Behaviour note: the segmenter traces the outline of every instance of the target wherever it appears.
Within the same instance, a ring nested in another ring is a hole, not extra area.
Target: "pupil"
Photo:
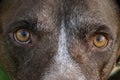
[[[20,35],[23,37],[26,37],[27,36],[27,32],[25,31],[21,31]]]
[[[98,36],[97,39],[97,41],[102,42],[104,38],[103,36]]]

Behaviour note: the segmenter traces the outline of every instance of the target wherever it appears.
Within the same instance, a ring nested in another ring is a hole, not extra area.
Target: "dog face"
[[[0,15],[1,17],[0,23],[2,32],[1,35],[2,36],[1,41],[2,44],[1,49],[1,61],[9,75],[15,80],[106,80],[117,59],[118,55],[119,43],[119,24],[117,8],[115,4],[114,0],[57,0],[10,0],[6,1],[4,0],[2,4],[2,10]]]

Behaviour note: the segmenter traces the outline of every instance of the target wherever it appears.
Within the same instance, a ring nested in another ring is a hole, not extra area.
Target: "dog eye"
[[[101,48],[107,46],[108,42],[108,40],[106,36],[99,34],[98,34],[94,36],[93,39],[93,43],[96,47]]]
[[[30,43],[31,39],[31,34],[28,30],[24,29],[20,29],[16,31],[15,31],[14,35],[13,33],[15,41],[21,44],[26,44]]]

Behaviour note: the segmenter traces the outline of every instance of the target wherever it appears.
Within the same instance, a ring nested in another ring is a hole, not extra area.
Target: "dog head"
[[[118,10],[114,0],[57,0],[4,0],[1,6],[0,20],[1,30],[1,58],[1,62],[12,79],[17,80],[106,80],[113,67],[119,55],[120,37],[119,38],[120,31]]]

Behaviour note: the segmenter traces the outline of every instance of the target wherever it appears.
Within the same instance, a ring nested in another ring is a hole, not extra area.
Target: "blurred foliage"
[[[120,58],[119,58],[115,68],[114,69],[111,73],[111,74],[108,80],[120,80]]]
[[[10,80],[9,76],[8,76],[1,65],[0,66],[0,80]]]

